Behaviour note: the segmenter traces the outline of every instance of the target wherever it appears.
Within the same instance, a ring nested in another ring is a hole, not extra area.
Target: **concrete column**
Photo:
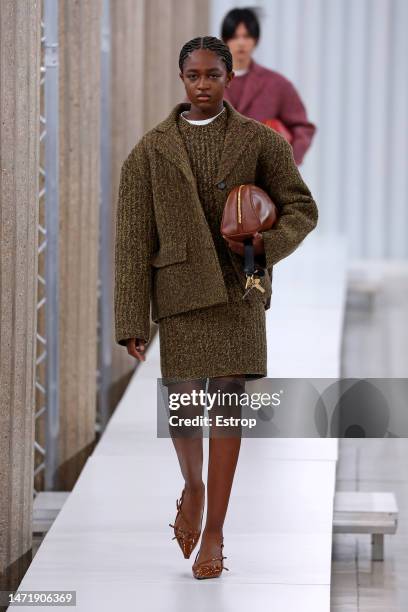
[[[31,560],[32,530],[34,411],[36,328],[38,217],[39,104],[40,52],[40,0],[0,0],[0,158],[1,162],[0,185],[0,404],[0,590],[10,590],[17,587]]]
[[[112,197],[111,238],[112,284],[111,293],[113,297],[114,265],[114,249],[116,210],[121,164],[144,131],[144,69],[145,35],[144,27],[145,19],[145,0],[122,0],[118,2],[111,2],[111,139],[112,163],[111,179]],[[125,349],[114,343],[114,322],[112,317],[112,370],[111,375],[112,387],[110,397],[112,411],[126,387],[135,366],[135,360],[128,355]]]
[[[185,94],[184,88],[179,76],[178,59],[181,48],[185,42],[197,36],[209,35],[209,2],[205,0],[193,0],[189,2],[182,0],[170,0],[166,3],[161,0],[150,0],[146,5],[145,75],[145,129],[152,127],[167,115],[175,104],[183,99]]]
[[[95,435],[96,402],[98,274],[100,161],[100,26],[102,6],[101,0],[60,0],[59,13],[60,153],[60,385],[60,464],[59,479],[60,489],[71,490],[93,446]]]
[[[121,164],[132,148],[145,132],[167,116],[174,104],[184,99],[184,88],[178,76],[178,56],[182,45],[188,40],[196,36],[208,34],[209,20],[209,0],[138,0],[122,0],[111,4],[112,86],[112,213],[112,228],[114,233],[119,176]],[[112,405],[116,404],[135,367],[135,360],[127,355],[126,350],[114,344],[112,364]],[[115,240],[112,233],[112,247]]]

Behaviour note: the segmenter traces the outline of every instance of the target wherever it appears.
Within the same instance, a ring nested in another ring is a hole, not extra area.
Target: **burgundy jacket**
[[[299,95],[293,84],[281,74],[257,64],[252,58],[248,73],[241,77],[235,77],[225,92],[224,97],[242,114],[248,117],[262,122],[267,119],[279,119],[290,131],[293,139],[292,144],[295,162],[300,165],[316,131],[316,126],[308,120],[305,108]],[[244,79],[240,84],[240,79]]]

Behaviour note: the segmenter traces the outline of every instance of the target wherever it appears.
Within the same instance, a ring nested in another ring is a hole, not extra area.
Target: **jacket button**
[[[225,181],[222,181],[218,183],[217,186],[218,188],[222,190],[223,189],[227,186],[226,185]]]

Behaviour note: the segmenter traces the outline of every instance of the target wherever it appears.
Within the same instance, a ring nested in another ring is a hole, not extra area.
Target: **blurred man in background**
[[[248,8],[240,9],[236,8],[228,12],[223,21],[221,28],[221,38],[229,47],[233,57],[233,68],[235,75],[225,93],[225,98],[242,114],[266,124],[281,133],[292,145],[295,162],[300,165],[316,131],[316,126],[308,120],[304,104],[293,84],[281,74],[260,65],[253,60],[252,54],[260,38],[260,24],[254,11]]]

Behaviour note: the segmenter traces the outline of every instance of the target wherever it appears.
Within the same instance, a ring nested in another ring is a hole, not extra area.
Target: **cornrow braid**
[[[217,54],[224,62],[226,66],[227,72],[231,72],[233,68],[233,61],[231,53],[228,46],[219,38],[211,36],[206,36],[202,37],[197,37],[185,43],[180,52],[179,59],[179,67],[182,72],[184,63],[189,54],[198,49],[207,49]]]

